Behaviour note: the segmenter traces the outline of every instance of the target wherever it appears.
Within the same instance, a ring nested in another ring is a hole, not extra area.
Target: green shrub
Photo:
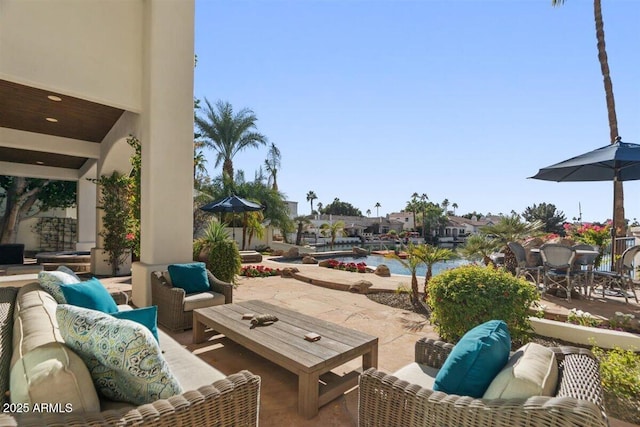
[[[236,243],[230,240],[224,240],[226,241],[217,242],[211,245],[206,263],[207,267],[218,279],[231,283],[236,283],[236,276],[241,272],[241,258]]]
[[[591,350],[600,361],[600,372],[607,412],[622,420],[636,424],[640,424],[640,403],[638,397],[640,393],[640,354],[618,348],[608,351],[595,347]]]
[[[539,295],[535,287],[525,280],[518,278],[503,270],[475,265],[466,265],[441,273],[430,280],[428,287],[428,303],[432,309],[431,322],[442,339],[450,342],[455,343],[470,329],[486,321],[497,319],[505,321],[509,327],[512,338],[515,342],[524,342],[530,330],[528,311],[534,301],[539,300]]]

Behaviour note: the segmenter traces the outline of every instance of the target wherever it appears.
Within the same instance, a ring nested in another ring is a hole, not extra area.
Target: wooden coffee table
[[[237,343],[278,365],[298,375],[298,413],[308,419],[317,415],[319,407],[324,405],[358,384],[359,369],[340,376],[329,371],[362,355],[362,370],[377,366],[378,350],[378,338],[367,334],[297,312],[260,301],[253,300],[198,309],[194,309],[193,334],[194,343],[204,342],[205,328],[209,327]],[[271,325],[251,328],[250,320],[241,318],[247,313],[276,315],[279,320]],[[321,340],[313,342],[305,341],[304,336],[311,332],[321,335]]]

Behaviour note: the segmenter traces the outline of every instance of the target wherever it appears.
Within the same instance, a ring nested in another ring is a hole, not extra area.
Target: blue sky
[[[375,202],[381,203],[380,215],[403,210],[412,193],[426,193],[431,201],[457,203],[457,214],[521,212],[535,203],[553,203],[570,220],[582,211],[583,221],[602,221],[612,216],[612,183],[559,183],[526,179],[539,169],[609,143],[609,131],[601,73],[597,57],[592,0],[568,0],[563,7],[553,8],[550,0],[459,0],[371,1],[349,0],[315,1],[196,0],[196,44],[195,97],[228,101],[237,109],[247,107],[256,112],[258,129],[280,148],[283,157],[277,184],[288,200],[297,201],[299,214],[310,213],[306,193],[312,189],[325,206],[336,198],[376,215]],[[624,141],[640,143],[640,2],[635,0],[603,0],[602,9],[620,133]],[[267,147],[240,153],[233,162],[250,180],[267,155]],[[640,181],[625,183],[626,217],[640,219]],[[219,175],[212,152],[208,152],[209,175]]]

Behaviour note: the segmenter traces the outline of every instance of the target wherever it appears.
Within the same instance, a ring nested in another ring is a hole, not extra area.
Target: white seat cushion
[[[403,367],[399,370],[393,373],[393,375],[400,379],[408,382],[412,384],[415,384],[427,389],[433,390],[435,379],[439,370],[430,366],[414,362]]]
[[[550,396],[554,395],[558,379],[558,369],[554,351],[535,343],[527,343],[512,355],[507,364],[494,379],[482,398],[489,399],[527,398],[534,396]]]
[[[225,303],[225,296],[222,294],[210,291],[209,292],[205,292],[193,294],[185,296],[183,304],[183,309],[185,312],[195,310],[193,309],[208,307],[217,305],[221,305]]]

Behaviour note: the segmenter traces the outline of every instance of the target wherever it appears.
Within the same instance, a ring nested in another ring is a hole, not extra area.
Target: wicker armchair
[[[559,369],[558,386],[554,397],[538,396],[525,399],[505,399],[487,400],[436,392],[386,374],[373,368],[367,370],[360,376],[359,395],[359,426],[401,426],[405,427],[426,426],[479,426],[529,427],[540,426],[609,426],[608,420],[604,410],[603,395],[599,373],[599,363],[589,350],[572,347],[551,348],[555,353]],[[423,338],[416,343],[415,362],[431,368],[440,368],[453,348],[449,343]]]
[[[158,323],[172,331],[178,331],[192,328],[193,322],[193,309],[215,305],[232,303],[233,285],[216,278],[211,272],[207,270],[210,291],[200,294],[187,295],[183,289],[172,286],[169,275],[167,271],[152,271],[151,276],[151,287],[152,305],[158,305]]]

